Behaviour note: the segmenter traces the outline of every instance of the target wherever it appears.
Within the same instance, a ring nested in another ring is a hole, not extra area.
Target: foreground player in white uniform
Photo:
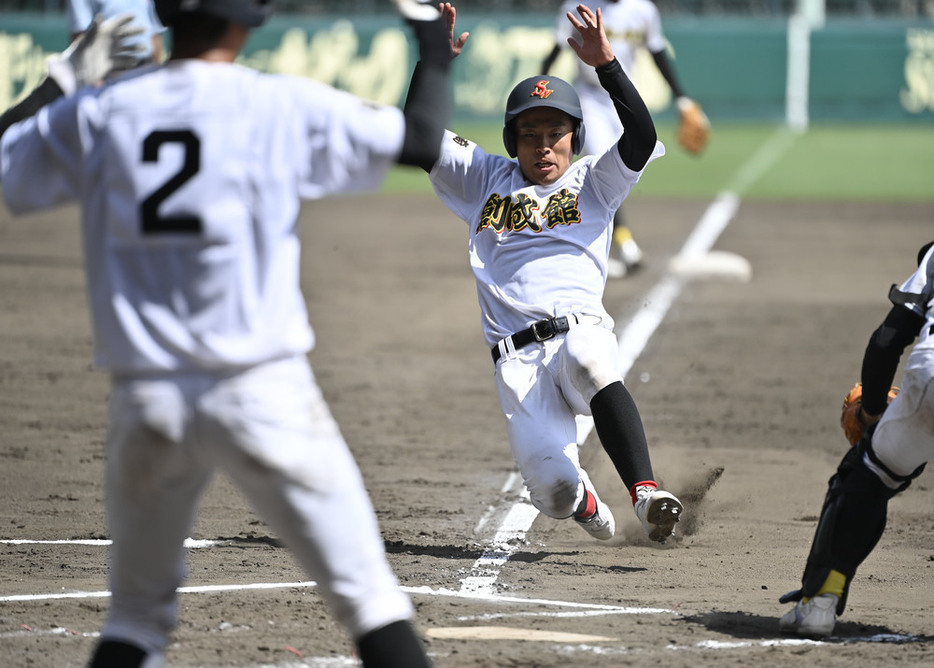
[[[824,637],[832,634],[837,617],[844,612],[849,588],[858,568],[870,554],[882,536],[886,527],[888,501],[909,486],[934,456],[934,241],[919,250],[917,270],[899,286],[893,285],[888,296],[893,305],[882,323],[871,335],[862,361],[861,380],[863,387],[861,417],[867,428],[861,440],[846,453],[830,481],[802,579],[802,588],[780,598],[781,603],[795,601],[796,605],[781,618],[780,627],[785,632],[811,637]],[[917,337],[921,337],[908,356],[898,395],[888,405],[888,394],[904,351]]]
[[[411,623],[413,608],[389,567],[375,515],[356,464],[319,390],[306,357],[314,342],[299,284],[299,199],[375,187],[394,163],[429,166],[435,161],[449,109],[447,72],[451,49],[446,21],[453,22],[453,8],[445,2],[443,18],[412,22],[422,52],[404,112],[394,107],[379,107],[311,80],[261,74],[233,63],[253,28],[265,22],[271,6],[261,0],[156,0],[161,21],[172,30],[173,52],[165,65],[140,68],[103,87],[85,87],[9,127],[0,125],[0,174],[7,206],[19,214],[80,200],[88,294],[93,321],[96,364],[112,374],[106,472],[106,501],[111,538],[111,606],[91,666],[152,666],[158,663],[177,621],[176,590],[184,578],[184,540],[193,525],[198,499],[216,470],[227,474],[297,557],[355,643],[363,665],[407,668],[430,665]]]
[[[673,533],[683,506],[672,494],[657,490],[640,414],[620,375],[614,324],[602,305],[613,215],[651,160],[664,154],[647,108],[621,68],[603,32],[600,15],[579,4],[580,19],[567,15],[583,36],[575,48],[581,60],[595,68],[603,87],[617,100],[625,133],[605,153],[572,162],[584,135],[578,98],[570,84],[553,77],[539,76],[520,82],[508,96],[504,134],[507,152],[517,160],[487,153],[467,140],[446,132],[440,159],[429,174],[438,197],[468,225],[470,263],[476,279],[485,338],[492,351],[498,390],[513,454],[536,509],[558,520],[572,517],[590,534],[601,540],[613,537],[616,522],[579,463],[576,416],[592,414],[599,438],[630,493],[637,514],[652,540],[664,543]]]
[[[614,54],[627,76],[632,77],[638,50],[644,48],[650,53],[658,70],[670,87],[679,109],[695,104],[684,92],[667,53],[667,45],[658,8],[651,0],[594,0],[590,5],[593,10],[601,9],[606,34]],[[600,155],[610,146],[616,143],[623,129],[611,98],[600,83],[594,69],[578,59],[574,85],[579,94],[587,133],[581,152],[587,155]],[[616,212],[610,259],[608,265],[610,277],[621,277],[640,266],[643,258],[643,253],[625,222],[624,214],[621,209]],[[555,45],[542,64],[542,73],[548,73],[563,48],[567,48],[568,38],[576,38],[576,32],[566,19],[566,13],[574,11],[577,4],[574,0],[563,3],[559,11],[555,28]]]

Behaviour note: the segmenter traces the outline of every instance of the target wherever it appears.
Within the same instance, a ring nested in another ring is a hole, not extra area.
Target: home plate
[[[711,251],[704,253],[681,254],[674,257],[669,261],[669,269],[672,273],[683,276],[697,278],[717,278],[741,282],[747,282],[751,280],[752,270],[750,263],[743,257],[737,254],[724,251]]]
[[[618,641],[618,639],[604,636],[514,628],[495,626],[475,626],[471,627],[454,627],[432,628],[425,631],[428,637],[439,639],[468,639],[491,640],[524,640],[567,643],[598,642]]]

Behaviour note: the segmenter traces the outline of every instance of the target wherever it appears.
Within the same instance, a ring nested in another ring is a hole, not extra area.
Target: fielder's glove
[[[851,445],[855,445],[862,437],[865,430],[869,425],[878,421],[878,415],[874,420],[865,415],[862,410],[862,385],[858,381],[851,389],[845,397],[842,405],[841,426],[847,440]],[[900,390],[897,386],[892,386],[887,396],[889,405],[898,394]]]
[[[677,101],[680,118],[678,126],[678,141],[685,150],[694,155],[700,154],[706,146],[710,137],[710,125],[709,120],[698,103],[688,97],[679,97]]]
[[[96,84],[115,74],[131,69],[142,62],[144,47],[140,44],[130,44],[130,40],[145,32],[142,27],[129,25],[133,22],[133,13],[125,13],[105,20],[98,14],[87,31],[78,38],[62,53],[49,59],[47,65],[49,77],[57,83],[65,95],[69,95],[82,86]]]

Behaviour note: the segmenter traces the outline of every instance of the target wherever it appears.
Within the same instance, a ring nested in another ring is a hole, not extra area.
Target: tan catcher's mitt
[[[861,409],[862,401],[862,385],[858,382],[853,386],[844,399],[842,407],[841,424],[847,440],[851,445],[855,445],[861,438],[869,423],[865,421],[865,417]],[[891,386],[888,395],[888,403],[890,404],[900,391],[897,386]]]
[[[678,128],[678,140],[680,145],[691,154],[697,155],[701,153],[709,141],[710,135],[710,125],[709,120],[698,103],[686,97],[682,97],[677,100],[680,117]]]

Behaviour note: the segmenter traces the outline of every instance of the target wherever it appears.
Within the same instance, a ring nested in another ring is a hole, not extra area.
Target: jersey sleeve
[[[505,157],[488,155],[478,145],[457,135],[447,129],[442,140],[440,157],[430,173],[430,180],[435,191],[441,201],[460,218],[466,221],[472,220],[475,212],[485,199],[490,181],[489,168],[497,158],[505,164],[511,164]]]
[[[648,2],[646,29],[646,42],[645,46],[650,53],[656,53],[663,51],[667,48],[667,40],[664,34],[659,11],[654,3]]]
[[[628,167],[624,162],[615,144],[608,149],[601,157],[595,159],[595,164],[590,176],[597,186],[595,190],[603,200],[603,205],[612,210],[617,210],[640,179],[646,167],[653,161],[665,155],[665,145],[661,142],[656,140],[656,145],[645,166],[642,170],[636,171]]]
[[[305,164],[301,172],[299,190],[302,198],[315,199],[329,194],[357,192],[375,189],[380,185],[398,157],[404,140],[405,122],[402,110],[396,107],[379,105],[365,101],[349,93],[309,80],[299,80],[293,84],[303,90],[295,102],[306,110],[307,155],[303,156]]]
[[[19,214],[37,210],[74,200],[80,195],[80,162],[83,150],[78,129],[77,109],[82,98],[80,94],[74,97],[62,98],[40,110],[37,114],[10,127],[0,140],[0,181],[3,185],[3,196],[12,213]]]

